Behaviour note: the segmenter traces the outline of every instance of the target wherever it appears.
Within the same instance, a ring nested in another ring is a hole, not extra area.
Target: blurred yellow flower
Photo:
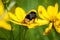
[[[26,16],[26,12],[22,8],[18,7],[15,9],[15,14],[13,14],[13,13],[9,12],[9,15],[11,19],[10,21],[16,24],[19,24],[19,25],[24,25],[24,26],[27,26],[28,28],[34,28],[35,26],[37,26],[37,25],[43,25],[43,24],[47,24],[47,21],[46,20],[41,20],[39,19],[37,20],[37,18],[35,19],[35,22],[33,22],[33,20],[26,23],[24,21]],[[29,14],[30,12],[36,12],[36,10],[31,10],[31,11],[29,11],[27,14]],[[37,21],[40,23],[37,23]],[[40,21],[41,21],[41,22]],[[36,22],[36,23],[35,23]]]
[[[57,32],[60,33],[60,27],[56,26],[57,24],[57,22],[59,18],[56,17],[60,14],[59,12],[58,14],[58,4],[56,2],[55,6],[48,6],[47,10],[42,6],[40,5],[38,8],[38,13],[41,19],[42,18],[44,20],[45,20],[49,21],[49,25],[48,28],[46,28],[44,33],[42,34],[46,35],[49,31],[50,33],[50,31],[52,27],[53,26],[54,26]],[[60,17],[60,16],[59,15],[59,17]],[[59,24],[59,23],[58,22],[58,24]]]
[[[8,15],[7,13],[1,21],[0,19],[0,28],[5,28],[3,29],[11,30],[11,26],[7,23],[8,19]],[[2,16],[4,12],[4,6],[1,0],[0,1],[0,16]]]

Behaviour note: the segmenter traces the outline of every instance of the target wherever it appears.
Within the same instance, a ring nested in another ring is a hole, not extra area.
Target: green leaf
[[[12,23],[12,28],[14,28],[13,32],[12,30],[11,33],[11,40],[24,40],[25,38],[25,34],[28,28],[26,28],[26,27],[21,25],[17,25]]]
[[[44,28],[48,26],[46,25],[42,25],[44,26],[37,26],[37,28],[31,29],[28,30],[26,34],[26,40],[49,40],[47,36],[43,36],[43,31],[44,33],[43,29],[46,29]]]
[[[6,30],[7,29],[0,28],[0,40],[9,40],[10,36],[10,31]]]

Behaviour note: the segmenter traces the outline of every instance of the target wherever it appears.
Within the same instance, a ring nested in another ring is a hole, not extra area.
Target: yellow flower
[[[0,28],[5,28],[3,29],[11,30],[11,26],[7,23],[8,19],[8,15],[7,13],[1,21],[0,19]],[[4,6],[1,0],[0,1],[0,16],[2,16],[4,12]]]
[[[56,21],[57,22],[59,18],[57,18],[57,15],[60,15],[58,13],[58,4],[56,2],[55,6],[48,6],[47,10],[42,6],[40,5],[38,8],[38,13],[41,19],[42,18],[44,20],[45,20],[49,21],[48,25],[49,24],[48,28],[46,28],[44,33],[42,34],[46,35],[51,29],[53,25],[54,26],[57,32],[60,33],[60,27],[56,26],[57,25]],[[60,16],[59,16],[59,17],[60,17]]]
[[[36,10],[32,10],[30,11],[26,14],[26,13],[22,8],[18,7],[15,9],[15,14],[14,14],[10,12],[9,11],[9,15],[11,19],[10,21],[16,24],[21,25],[27,26],[29,28],[33,28],[38,25],[48,24],[47,23],[47,21],[46,20],[42,20],[38,19],[39,24],[38,22],[37,24],[37,18],[36,18],[34,23],[33,20],[26,23],[24,21],[26,16],[27,15],[31,12],[36,12],[37,14]],[[41,22],[40,23],[40,21],[41,21]],[[36,23],[35,24],[35,22],[36,22]]]

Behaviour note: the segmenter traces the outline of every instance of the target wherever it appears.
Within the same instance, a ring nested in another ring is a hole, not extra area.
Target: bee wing
[[[20,22],[23,21],[26,15],[25,11],[21,8],[19,7],[18,6],[15,10],[15,14],[20,21]]]

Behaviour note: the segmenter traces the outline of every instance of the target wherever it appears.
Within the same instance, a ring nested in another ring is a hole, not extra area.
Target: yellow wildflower
[[[48,6],[47,10],[42,6],[40,5],[38,8],[38,13],[41,19],[42,18],[44,20],[45,20],[49,21],[49,25],[48,28],[46,28],[44,33],[42,34],[46,35],[51,29],[53,25],[54,26],[57,32],[60,33],[60,29],[57,25],[56,27],[58,19],[57,17],[58,13],[58,4],[56,2],[55,6]],[[59,17],[60,17],[60,16],[59,15]]]
[[[38,20],[39,23],[34,23],[36,22],[37,22],[37,18],[36,17],[35,22],[33,22],[33,20],[29,22],[25,23],[24,21],[26,16],[26,13],[22,8],[18,7],[15,9],[15,14],[14,14],[10,12],[9,11],[9,15],[11,19],[10,21],[16,24],[21,25],[27,26],[29,28],[33,28],[38,25],[40,25],[47,24],[47,21],[46,20],[42,20],[38,19]],[[37,14],[36,10],[32,10],[28,12],[27,15],[31,12],[36,12]],[[41,21],[42,22],[40,22],[40,21]],[[41,24],[41,23],[42,23],[43,24]]]
[[[11,26],[7,23],[8,19],[8,15],[7,13],[1,21],[0,19],[0,28],[5,28],[3,29],[11,30]],[[4,6],[1,0],[0,1],[0,17],[3,15],[4,11]]]

